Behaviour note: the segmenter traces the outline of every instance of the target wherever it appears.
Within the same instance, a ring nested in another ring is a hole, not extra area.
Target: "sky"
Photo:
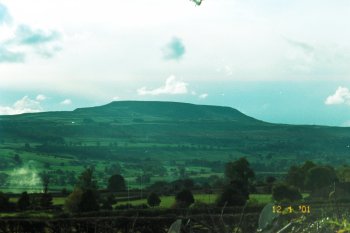
[[[101,105],[120,100],[149,100],[178,101],[199,104],[220,105],[233,107],[248,115],[269,122],[293,124],[310,124],[340,126],[350,126],[350,14],[350,2],[346,0],[331,1],[319,0],[204,0],[200,6],[188,0],[150,0],[146,1],[96,0],[0,0],[0,115],[17,114],[28,112],[71,110],[81,107]]]

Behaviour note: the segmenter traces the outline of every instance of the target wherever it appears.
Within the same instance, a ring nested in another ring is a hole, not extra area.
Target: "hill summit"
[[[195,121],[193,120],[222,121],[234,121],[248,123],[246,122],[256,123],[260,121],[245,115],[234,108],[209,105],[199,105],[187,103],[154,101],[115,101],[103,106],[84,108],[78,108],[72,113],[80,115],[84,114],[92,116],[111,116],[119,118],[138,118],[164,120],[173,120],[177,121],[186,120]]]

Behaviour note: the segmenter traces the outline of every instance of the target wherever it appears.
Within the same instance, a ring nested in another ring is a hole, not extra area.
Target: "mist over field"
[[[26,191],[31,192],[38,192],[42,191],[42,182],[39,173],[38,169],[36,167],[38,166],[37,162],[33,161],[34,160],[30,160],[24,164],[20,167],[14,169],[8,173],[9,177],[8,176],[7,182],[5,186],[6,187],[8,192],[19,193]]]

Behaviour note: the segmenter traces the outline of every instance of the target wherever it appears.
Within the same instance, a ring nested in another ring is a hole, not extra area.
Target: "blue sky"
[[[296,1],[277,0],[206,0],[199,6],[188,0],[115,1],[107,0],[48,0],[0,0],[0,114],[16,114],[20,113],[59,110],[70,110],[80,107],[105,104],[115,100],[160,100],[231,106],[249,115],[265,121],[298,124],[319,124],[343,126],[350,126],[350,39],[349,22],[350,2],[345,0],[334,2],[322,0]]]

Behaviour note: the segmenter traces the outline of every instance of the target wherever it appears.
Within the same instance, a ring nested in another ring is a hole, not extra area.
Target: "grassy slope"
[[[115,161],[119,161],[124,169],[123,175],[130,181],[131,187],[138,187],[138,183],[134,181],[142,169],[141,165],[145,163],[142,159],[146,158],[155,160],[168,171],[168,175],[152,177],[152,182],[158,180],[172,180],[176,178],[170,171],[175,169],[179,166],[185,166],[190,172],[194,172],[191,177],[203,178],[222,173],[210,170],[207,166],[185,165],[188,160],[216,161],[223,162],[246,155],[257,171],[267,175],[271,172],[276,174],[285,172],[289,165],[300,160],[311,159],[326,163],[331,162],[340,157],[337,162],[344,163],[349,162],[348,158],[343,156],[349,153],[350,128],[325,127],[317,126],[301,126],[270,124],[248,117],[233,108],[168,102],[151,102],[121,101],[98,107],[77,109],[71,112],[50,112],[12,116],[0,116],[0,158],[2,163],[8,165],[0,168],[0,172],[9,173],[16,166],[13,162],[13,156],[19,153],[24,163],[33,160],[37,162],[39,170],[56,170],[73,171],[77,174],[83,170],[86,165],[92,164],[97,166],[96,170],[102,172],[106,166]],[[24,148],[24,143],[30,143],[30,150]],[[48,148],[39,147],[44,143],[49,144]],[[51,165],[48,169],[45,164]]]

